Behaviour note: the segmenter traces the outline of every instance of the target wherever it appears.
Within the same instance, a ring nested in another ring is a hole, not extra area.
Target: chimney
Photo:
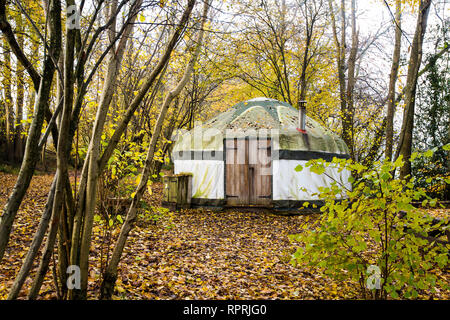
[[[302,100],[300,101],[299,102],[299,124],[298,131],[303,132],[301,133],[306,133],[306,101]]]

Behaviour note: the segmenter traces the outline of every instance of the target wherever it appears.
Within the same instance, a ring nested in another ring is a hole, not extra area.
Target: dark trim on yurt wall
[[[287,211],[291,213],[300,214],[306,214],[311,213],[320,212],[320,208],[324,205],[324,201],[320,200],[272,200],[272,205],[270,206],[238,206],[240,208],[262,208],[273,209],[275,213],[279,211]],[[228,208],[226,199],[218,199],[196,198],[191,198],[191,204],[193,208],[202,207],[218,209]],[[298,213],[298,208],[302,208],[305,203],[309,203],[309,206],[303,209]],[[317,208],[312,208],[314,204]]]
[[[308,208],[312,208],[312,205],[316,205],[318,210],[319,210],[320,207],[324,205],[324,201],[322,200],[273,200],[273,205],[275,209],[299,208],[303,206],[305,203],[309,203],[309,204]]]
[[[224,207],[226,204],[226,199],[216,199],[198,198],[192,198],[191,200],[191,204],[194,206],[199,206],[204,207],[202,206],[220,207]]]
[[[272,160],[302,160],[306,161],[320,158],[325,160],[329,162],[335,157],[339,159],[348,159],[351,157],[347,154],[329,153],[325,152],[315,151],[291,150],[273,150],[273,142],[271,138],[271,144]],[[226,159],[225,142],[225,138],[224,141],[224,151],[182,151],[172,152],[173,160],[209,160],[224,161],[224,163]]]
[[[225,156],[223,151],[217,151],[213,150],[208,151],[204,150],[197,151],[193,151],[189,150],[191,151],[177,151],[172,153],[173,159],[174,160],[212,160],[223,161],[225,160],[224,156]]]
[[[320,158],[326,161],[331,161],[335,157],[339,159],[349,159],[351,155],[345,154],[331,153],[316,151],[289,150],[275,150],[273,156],[272,154],[272,159],[287,160],[305,160],[305,161],[314,159],[318,159]]]

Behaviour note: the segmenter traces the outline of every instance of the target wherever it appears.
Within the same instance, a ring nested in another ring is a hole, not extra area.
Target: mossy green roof
[[[302,133],[297,130],[298,124],[298,110],[287,103],[272,99],[264,98],[258,98],[241,102],[203,124],[200,131],[198,127],[180,136],[174,146],[174,151],[205,150],[223,150],[223,138],[232,138],[255,137],[265,131],[272,139],[274,143],[273,150],[302,150],[317,151],[333,153],[348,154],[348,148],[340,138],[330,131],[324,128],[317,122],[306,116],[306,131],[309,139],[304,138]]]

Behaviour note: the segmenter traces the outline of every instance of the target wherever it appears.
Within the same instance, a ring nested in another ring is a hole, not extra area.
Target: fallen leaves
[[[317,221],[317,215],[301,216],[283,216],[260,212],[247,212],[233,211],[215,212],[204,209],[191,209],[174,213],[154,223],[140,219],[131,233],[126,245],[119,267],[114,299],[351,299],[358,298],[357,283],[333,281],[317,271],[296,268],[289,263],[290,255],[296,248],[289,240],[287,235],[299,233],[305,228],[311,227]],[[38,175],[33,178],[31,186],[19,211],[5,257],[0,267],[0,299],[5,299],[19,269],[38,224],[52,179],[52,175]],[[110,242],[105,238],[103,227],[96,222],[94,227],[89,279],[89,298],[96,300],[101,282],[101,259],[106,257],[106,247],[111,249],[120,229],[120,224],[114,224]],[[0,173],[0,207],[4,205],[15,181],[15,176]],[[56,299],[51,273],[49,272],[41,290],[40,299]],[[155,182],[152,186],[152,195],[146,194],[146,202],[155,207],[161,203],[162,185]],[[446,299],[450,297],[449,291],[441,288],[433,298]],[[437,215],[448,217],[448,210],[440,210]],[[20,298],[26,297],[27,289],[23,289]],[[29,288],[31,281],[29,277],[24,287]],[[440,276],[450,279],[447,271]],[[34,270],[38,267],[35,261]]]

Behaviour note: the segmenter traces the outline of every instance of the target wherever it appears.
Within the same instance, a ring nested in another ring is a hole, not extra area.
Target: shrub
[[[416,178],[414,182],[415,187],[419,187],[424,188],[429,196],[448,201],[450,200],[450,184],[445,182],[450,180],[450,174],[447,163],[450,156],[449,152],[445,147],[434,148],[430,150],[434,155],[430,157],[420,157],[412,161],[412,173]]]
[[[291,239],[302,243],[292,256],[292,263],[296,265],[304,265],[318,268],[331,277],[342,280],[350,278],[358,283],[363,298],[385,299],[389,297],[394,298],[416,298],[422,290],[433,289],[437,284],[448,288],[448,284],[440,281],[436,274],[437,269],[447,268],[449,245],[439,239],[430,242],[427,238],[430,233],[442,227],[442,223],[434,223],[431,217],[425,215],[410,203],[415,200],[424,199],[422,203],[436,206],[436,199],[430,198],[422,188],[414,188],[414,179],[401,180],[393,176],[395,171],[404,164],[401,158],[394,162],[377,163],[370,169],[360,164],[336,158],[328,163],[321,160],[312,160],[305,164],[311,172],[326,174],[324,168],[328,166],[337,167],[341,170],[351,170],[358,179],[350,178],[353,188],[349,190],[336,180],[328,187],[319,188],[319,197],[325,201],[317,227],[292,236]],[[431,156],[415,154],[414,157]],[[300,165],[296,170],[304,170]]]

